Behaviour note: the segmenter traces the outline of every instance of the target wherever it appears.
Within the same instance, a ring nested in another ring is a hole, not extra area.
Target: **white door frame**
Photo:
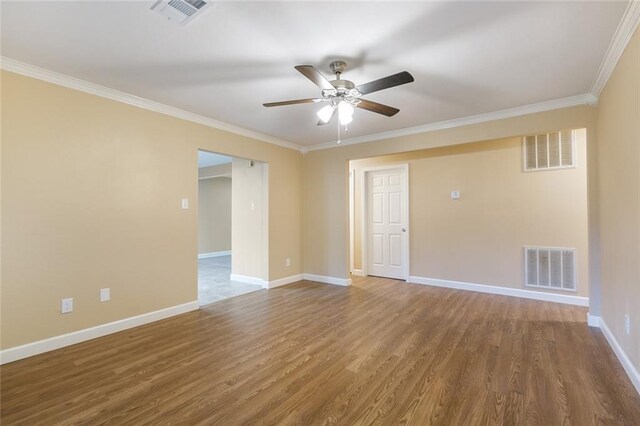
[[[236,280],[251,284],[263,285],[263,288],[268,288],[269,282],[269,188],[269,163],[257,160],[244,160],[254,161],[261,165],[262,170],[260,182],[262,186],[261,200],[262,212],[260,220],[261,224],[261,234],[255,238],[260,240],[261,250],[261,271],[258,277],[237,275]],[[196,214],[195,239],[196,243],[194,248],[197,256],[198,250],[199,227],[197,218],[199,205],[198,192],[198,184],[201,180],[210,179],[226,176],[233,178],[233,165],[231,174],[224,174],[197,178],[195,186],[195,203],[189,208],[195,208]],[[195,159],[195,169],[198,170],[197,159],[198,159],[197,152],[202,151],[228,156],[234,159],[244,159],[230,154],[225,154],[214,151],[207,148],[197,148]],[[198,263],[196,258],[195,263],[196,271],[195,290],[199,297],[198,280]],[[233,251],[233,223],[232,225],[232,253]],[[233,200],[232,202],[232,224],[233,222]],[[199,307],[201,302],[198,297]]]
[[[349,206],[350,250],[350,273],[353,274],[355,270],[355,250],[354,246],[355,234],[355,191],[356,173],[356,169],[349,167]]]
[[[409,164],[405,163],[385,166],[368,167],[362,168],[360,187],[362,188],[360,196],[361,210],[360,224],[361,226],[361,263],[362,271],[364,276],[368,276],[368,194],[369,190],[368,185],[368,173],[373,171],[400,170],[404,175],[403,185],[404,201],[406,208],[403,214],[403,219],[407,230],[404,242],[404,250],[406,254],[405,265],[403,272],[405,281],[409,279],[410,267],[410,250],[409,237],[410,233],[409,218]]]

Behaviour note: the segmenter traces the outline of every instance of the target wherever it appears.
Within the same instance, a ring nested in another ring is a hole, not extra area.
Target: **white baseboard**
[[[522,289],[494,286],[488,285],[454,281],[438,279],[410,276],[407,281],[413,283],[463,290],[473,291],[500,295],[524,298],[545,301],[582,306],[589,306],[589,299],[585,297],[535,291]]]
[[[232,253],[229,249],[229,251],[225,251],[213,252],[198,254],[198,259],[208,258],[226,256],[233,254]]]
[[[244,283],[249,284],[262,286],[263,288],[268,289],[274,288],[303,280],[303,274],[294,275],[271,281],[267,281],[261,278],[254,277],[241,275],[237,274],[230,274],[230,280]]]
[[[363,270],[358,269],[354,269],[352,273],[355,276],[365,276]]]
[[[262,286],[264,288],[268,288],[268,282],[266,281],[261,278],[236,274],[231,274],[230,276],[230,280],[244,283]]]
[[[7,349],[0,351],[0,364],[4,364],[82,342],[153,322],[195,310],[199,308],[198,301],[192,301],[187,303],[139,315],[108,323],[50,338]]]
[[[274,288],[301,281],[302,280],[304,279],[303,274],[297,274],[299,275],[295,275],[283,278],[268,282],[266,288],[271,289],[269,288]]]
[[[346,286],[351,286],[351,279],[348,279],[333,277],[310,274],[305,273],[303,276],[305,280],[313,281],[318,282],[335,285]]]
[[[630,379],[636,390],[640,395],[640,373],[633,364],[605,322],[601,317],[593,317],[598,319],[599,326],[610,346]]]
[[[589,313],[587,315],[587,322],[588,326],[593,327],[599,328],[600,326],[600,317],[598,316],[593,315]]]

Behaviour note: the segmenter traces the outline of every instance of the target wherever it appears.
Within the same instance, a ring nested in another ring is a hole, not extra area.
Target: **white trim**
[[[236,274],[231,274],[230,276],[230,280],[232,281],[243,282],[241,283],[256,285],[261,286],[264,288],[268,288],[268,282],[260,278],[242,275]]]
[[[343,146],[369,142],[398,137],[430,132],[434,131],[459,127],[536,113],[582,105],[597,105],[597,97],[590,93],[585,94],[507,109],[448,120],[417,126],[385,132],[378,133],[346,139],[342,139],[341,144],[337,145],[334,141],[313,145],[305,148],[305,151],[311,151],[343,147]]]
[[[208,176],[198,177],[198,181],[210,179],[221,178],[231,178],[232,176],[232,174],[231,173],[227,173],[225,174],[214,175]]]
[[[198,254],[198,259],[211,258],[216,257],[227,256],[232,254],[231,249],[227,251],[211,252]]]
[[[304,280],[312,281],[329,284],[343,286],[351,286],[351,279],[347,279],[334,277],[324,276],[304,273],[303,276]]]
[[[355,199],[355,186],[356,170],[350,167],[349,174],[349,228],[350,260],[350,269],[351,273],[354,273],[355,267]]]
[[[630,379],[638,394],[640,394],[640,373],[633,364],[607,325],[603,318],[599,318],[599,322],[600,328],[619,361]]]
[[[523,298],[582,306],[589,306],[589,298],[585,297],[551,293],[514,288],[503,287],[481,284],[463,282],[438,279],[410,276],[407,281],[412,283],[470,291]]]
[[[283,147],[300,151],[303,147],[295,143],[257,132],[213,119],[208,117],[163,104],[140,97],[59,73],[25,63],[6,57],[0,57],[0,68],[5,70],[69,88],[130,105],[178,118],[264,142]]]
[[[182,304],[104,324],[34,342],[0,351],[0,364],[4,364],[82,342],[125,330],[185,313],[199,309],[199,306],[197,301],[194,301]]]
[[[605,55],[590,89],[590,93],[597,97],[599,97],[633,35],[640,22],[640,1],[636,0],[631,0],[627,7]]]
[[[304,279],[303,274],[294,275],[271,281],[267,281],[263,279],[255,277],[247,276],[236,274],[230,274],[230,280],[240,282],[247,284],[258,285],[265,289],[270,289],[301,281]]]
[[[354,269],[352,273],[353,275],[358,276],[366,276],[362,269]]]
[[[367,201],[366,186],[366,172],[363,170],[360,174],[360,244],[361,270],[363,276],[367,276],[368,272],[367,268],[368,264],[367,257],[368,250],[366,244],[367,243],[366,236],[367,231],[366,216]]]
[[[401,170],[404,174],[404,197],[403,201],[405,208],[403,217],[406,229],[403,249],[406,255],[402,279],[408,280],[410,272],[410,245],[409,240],[410,230],[409,225],[410,221],[409,212],[410,208],[409,203],[409,163],[401,163],[392,165],[365,167],[361,169],[362,174],[361,183],[361,230],[361,267],[364,276],[368,275],[369,257],[368,236],[368,184],[367,173],[372,172],[380,171]]]
[[[269,278],[269,262],[270,258],[269,243],[270,243],[269,236],[269,191],[270,167],[268,163],[262,163],[262,173],[261,177],[262,193],[262,211],[261,226],[262,260],[262,276]],[[269,283],[267,283],[267,288],[269,288]]]
[[[303,280],[304,278],[303,274],[297,274],[299,275],[295,275],[283,278],[268,282],[266,287],[265,288],[269,289],[278,287],[298,282]]]
[[[599,316],[591,315],[593,314],[588,313],[587,316],[587,322],[588,326],[593,327],[599,328],[600,326],[600,322],[601,320]]]

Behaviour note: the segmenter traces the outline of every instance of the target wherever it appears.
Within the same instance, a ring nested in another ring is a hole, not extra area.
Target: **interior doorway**
[[[360,167],[350,166],[350,181],[349,190],[351,254],[351,274],[364,276],[369,275],[405,280],[409,279],[409,204],[408,163],[375,167]]]
[[[265,245],[260,238],[250,239],[245,232],[248,228],[253,235],[263,236],[266,224],[262,216],[266,204],[261,190],[265,176],[263,170],[263,163],[237,158],[200,150],[198,156],[198,299],[201,306],[232,297],[263,289],[263,261]],[[256,188],[260,191],[257,195]]]

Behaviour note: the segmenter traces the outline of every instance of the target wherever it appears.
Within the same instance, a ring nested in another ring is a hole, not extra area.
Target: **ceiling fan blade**
[[[331,123],[336,114],[336,112],[337,108],[333,110],[332,114],[327,122],[322,121],[324,120],[319,120],[317,124],[319,126],[327,125],[327,124]]]
[[[301,99],[285,101],[265,103],[264,102],[263,106],[268,107],[272,107],[289,105],[309,103],[315,103],[323,101],[325,101],[325,99],[319,98],[308,98],[306,99]]]
[[[357,90],[363,95],[382,90],[401,85],[409,83],[414,81],[413,75],[405,71],[399,73],[376,80],[357,86]]]
[[[357,105],[357,107],[380,114],[390,117],[393,116],[399,112],[399,109],[382,104],[362,99],[360,101]]]
[[[299,65],[294,67],[297,70],[314,83],[322,89],[327,90],[335,90],[334,86],[314,67],[310,65]]]

